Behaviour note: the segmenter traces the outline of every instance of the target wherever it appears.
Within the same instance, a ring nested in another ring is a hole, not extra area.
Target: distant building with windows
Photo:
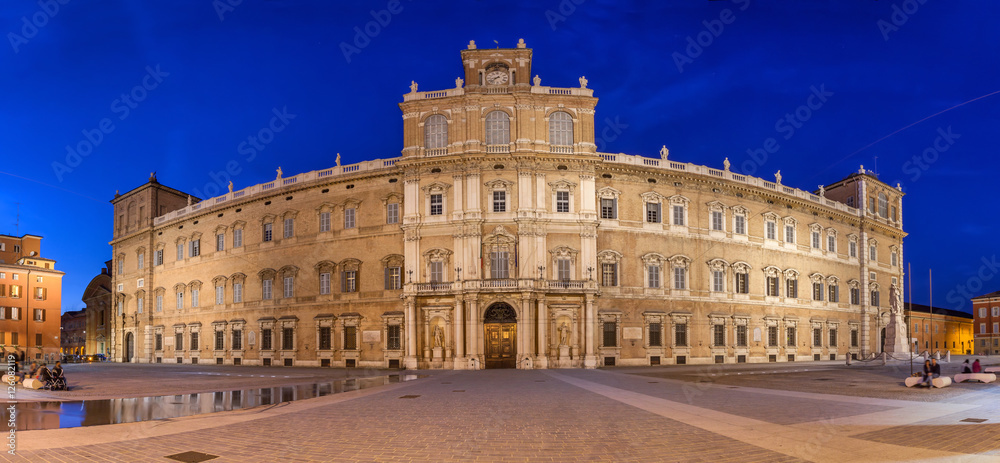
[[[975,355],[981,355],[1000,354],[1000,291],[995,291],[971,299],[973,306],[973,322],[975,333]]]
[[[720,169],[678,161],[663,147],[658,158],[598,152],[595,140],[595,97],[582,76],[577,87],[546,87],[531,73],[532,53],[521,41],[516,48],[478,49],[473,42],[461,53],[463,74],[451,89],[419,91],[415,82],[401,103],[403,140],[402,155],[286,176],[278,169],[275,180],[199,201],[154,179],[114,198],[111,345],[113,360],[139,362],[478,369],[483,368],[588,368],[610,365],[811,361],[866,357],[883,350],[893,294],[901,294],[903,248],[902,191],[885,184],[864,168],[811,193],[774,181],[731,172],[727,158]]]
[[[42,237],[34,235],[24,235],[20,237],[0,235],[0,349],[9,354],[13,353],[28,360],[54,361],[59,358],[60,341],[61,284],[64,273],[55,269],[55,261],[40,256],[40,242]]]
[[[965,355],[972,354],[973,347],[973,316],[969,313],[937,307],[932,310],[930,306],[919,304],[907,304],[906,307],[909,311],[909,323],[912,328],[910,332],[911,337],[910,342],[916,353],[927,351],[932,354],[939,351],[943,355],[949,351],[954,355]]]
[[[63,313],[61,317],[60,339],[61,349],[61,353],[65,356],[85,355],[86,339],[86,314],[84,310],[77,310]]]
[[[112,302],[113,286],[111,274],[113,261],[109,260],[105,264],[100,273],[91,280],[84,292],[81,299],[85,305],[86,323],[86,338],[85,353],[90,354],[101,354],[108,355],[110,351],[110,333],[112,318]]]

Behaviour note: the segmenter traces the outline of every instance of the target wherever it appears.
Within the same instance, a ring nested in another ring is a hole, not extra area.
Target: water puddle
[[[25,402],[17,404],[16,427],[17,431],[70,428],[158,420],[224,411],[238,410],[324,396],[418,379],[427,375],[389,375],[361,378],[356,378],[311,384],[188,394],[145,397],[73,401],[65,402]]]

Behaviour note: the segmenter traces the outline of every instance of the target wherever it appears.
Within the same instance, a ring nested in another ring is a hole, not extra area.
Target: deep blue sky
[[[719,167],[727,156],[735,169],[770,179],[779,168],[785,184],[811,190],[865,167],[877,170],[882,180],[904,186],[905,262],[912,263],[914,302],[928,303],[928,268],[934,269],[934,305],[969,310],[958,290],[968,285],[976,295],[1000,289],[1000,269],[994,266],[998,217],[993,200],[1000,160],[996,154],[1000,121],[1000,94],[955,106],[1000,90],[999,1],[825,1],[793,2],[772,0],[629,2],[602,0],[464,1],[460,2],[402,1],[385,26],[367,25],[390,1],[244,1],[233,8],[218,8],[231,0],[178,0],[167,2],[73,0],[50,15],[36,2],[4,2],[0,9],[0,30],[7,36],[0,48],[0,233],[15,234],[16,203],[20,203],[20,233],[43,235],[42,250],[64,272],[63,310],[80,309],[83,289],[111,254],[112,196],[143,184],[153,170],[163,184],[188,192],[215,193],[213,175],[235,160],[242,171],[232,179],[237,189],[271,180],[280,164],[286,176],[333,166],[338,151],[344,164],[398,156],[402,145],[400,102],[412,79],[424,90],[451,88],[462,71],[459,52],[472,39],[481,47],[512,47],[520,37],[534,50],[533,74],[541,75],[543,85],[571,87],[585,74],[598,99],[597,127],[602,150],[655,157],[661,144],[670,147],[672,159]],[[267,125],[275,108],[296,116],[252,161],[238,151],[238,145]],[[793,133],[774,124],[806,103],[815,86],[833,94]],[[106,118],[115,126],[77,166],[68,165],[66,145],[76,146]],[[165,74],[133,109],[119,100],[157,67]],[[781,147],[758,167],[747,154],[774,137]],[[342,49],[367,27],[378,33],[347,59]],[[931,163],[913,164],[947,130],[959,137],[937,142],[943,153],[927,152]],[[687,50],[700,33],[704,48]],[[25,27],[23,17],[43,27]],[[60,162],[72,171],[52,168]]]

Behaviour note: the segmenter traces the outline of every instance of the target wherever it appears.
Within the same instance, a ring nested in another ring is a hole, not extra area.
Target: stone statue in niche
[[[433,332],[433,347],[443,347],[444,341],[444,335],[443,330],[440,325],[435,325]]]
[[[570,331],[567,323],[563,322],[561,326],[558,329],[560,334],[559,341],[559,346],[568,346],[569,340],[569,335]]]

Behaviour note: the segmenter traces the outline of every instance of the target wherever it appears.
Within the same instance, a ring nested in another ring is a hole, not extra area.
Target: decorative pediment
[[[352,271],[356,272],[360,270],[361,261],[357,259],[349,258],[351,259],[346,259],[339,264],[342,272],[348,272]]]
[[[336,263],[328,260],[325,260],[318,262],[314,265],[314,269],[319,273],[333,273],[336,268]]]
[[[296,216],[297,217],[298,212],[299,211],[290,209],[285,211],[284,211],[281,216],[283,220],[286,219],[292,218],[293,220]]]
[[[552,258],[555,259],[566,258],[575,260],[579,252],[579,250],[574,249],[568,246],[562,245],[556,247],[549,251]]]
[[[441,182],[434,182],[421,188],[425,194],[435,194],[447,192],[450,188],[452,186]]]
[[[650,191],[641,194],[641,197],[644,203],[664,203],[664,196],[654,191]]]
[[[483,238],[483,243],[486,245],[496,246],[497,245],[511,245],[516,243],[516,236],[511,233],[502,225],[497,225],[490,234]]]
[[[808,226],[811,231],[814,232],[818,232],[816,233],[822,232],[823,229],[821,225],[817,223],[813,223]]]
[[[826,231],[828,236],[831,236],[836,237],[838,234],[837,230],[833,228],[827,228]]]
[[[145,253],[145,247],[141,246],[135,250],[135,251],[137,255],[140,255]]]
[[[740,274],[747,274],[753,268],[748,263],[741,261],[732,264],[732,267],[735,273]]]
[[[276,217],[275,215],[271,214],[264,214],[260,219],[260,223],[262,224],[273,223]]]
[[[274,269],[266,268],[261,270],[257,273],[262,280],[273,279],[276,274],[276,272]]]
[[[513,182],[500,178],[498,178],[484,183],[485,187],[489,190],[509,190],[513,186]]]
[[[562,179],[555,181],[547,184],[552,188],[553,191],[568,191],[572,192],[576,188],[577,184],[564,179]]]
[[[224,225],[218,225],[214,230],[214,231],[216,235],[223,234],[226,232],[228,227]]]
[[[833,285],[837,285],[839,282],[839,278],[836,276],[831,275],[826,278],[827,284],[833,286]]]
[[[356,209],[360,207],[362,200],[353,197],[351,198],[347,198],[339,205],[345,209],[353,208]]]
[[[794,269],[786,269],[784,272],[786,279],[798,279],[799,275],[798,271]]]
[[[402,196],[396,193],[389,193],[389,194],[381,198],[382,205],[386,205],[392,203],[401,203],[403,199],[402,200]]]
[[[228,278],[226,276],[222,275],[218,275],[214,277],[212,281],[214,286],[222,286],[226,283]]]
[[[726,260],[718,258],[707,261],[710,270],[715,271],[725,271],[730,265]]]
[[[231,225],[234,230],[238,229],[242,229],[246,226],[246,222],[241,220],[237,220]]]
[[[661,265],[668,260],[662,255],[658,253],[651,252],[641,256],[642,261],[647,265]]]
[[[597,253],[598,263],[618,263],[622,258],[622,254],[614,250],[604,250]]]
[[[192,281],[188,283],[188,287],[192,289],[200,289],[203,283],[199,280],[192,280]]]
[[[745,215],[743,216],[749,215],[749,210],[745,207],[741,205],[736,205],[731,208],[734,214],[737,215]]]
[[[295,277],[300,269],[293,265],[287,265],[278,270],[283,278],[286,277]]]
[[[621,195],[620,191],[610,187],[605,187],[598,190],[597,194],[598,198],[607,199],[617,199]]]
[[[183,283],[178,283],[174,285],[174,291],[180,293],[180,292],[184,292],[187,286]]]
[[[709,211],[724,212],[726,208],[726,207],[722,202],[718,201],[711,201],[707,203],[707,204]]]
[[[847,281],[849,288],[854,289],[859,289],[860,285],[860,281],[856,279],[852,279]]]
[[[857,242],[858,240],[858,235],[852,233],[848,235],[848,241],[851,242]]]
[[[390,254],[381,259],[384,267],[402,267],[404,262],[404,256],[397,254]]]
[[[423,253],[423,255],[428,262],[447,262],[452,254],[452,251],[447,249],[441,248],[434,248],[428,250]]]
[[[690,264],[692,260],[688,257],[683,255],[675,255],[669,258],[669,260],[673,267],[682,268],[687,268]]]
[[[809,275],[809,278],[812,283],[822,283],[825,277],[822,274],[818,273],[814,273]]]
[[[331,203],[327,202],[324,202],[315,208],[317,212],[321,213],[326,212],[332,212],[335,207],[335,205]]]
[[[789,216],[790,217],[785,217],[783,220],[786,225],[793,225],[793,226],[797,224],[797,220],[793,217]]]
[[[670,205],[681,205],[686,206],[691,202],[687,197],[680,195],[673,195],[668,198]]]
[[[775,278],[779,277],[782,273],[780,269],[774,266],[769,266],[762,269],[766,277]]]
[[[234,284],[238,283],[242,284],[245,281],[246,275],[240,272],[236,272],[230,276],[230,278]]]

